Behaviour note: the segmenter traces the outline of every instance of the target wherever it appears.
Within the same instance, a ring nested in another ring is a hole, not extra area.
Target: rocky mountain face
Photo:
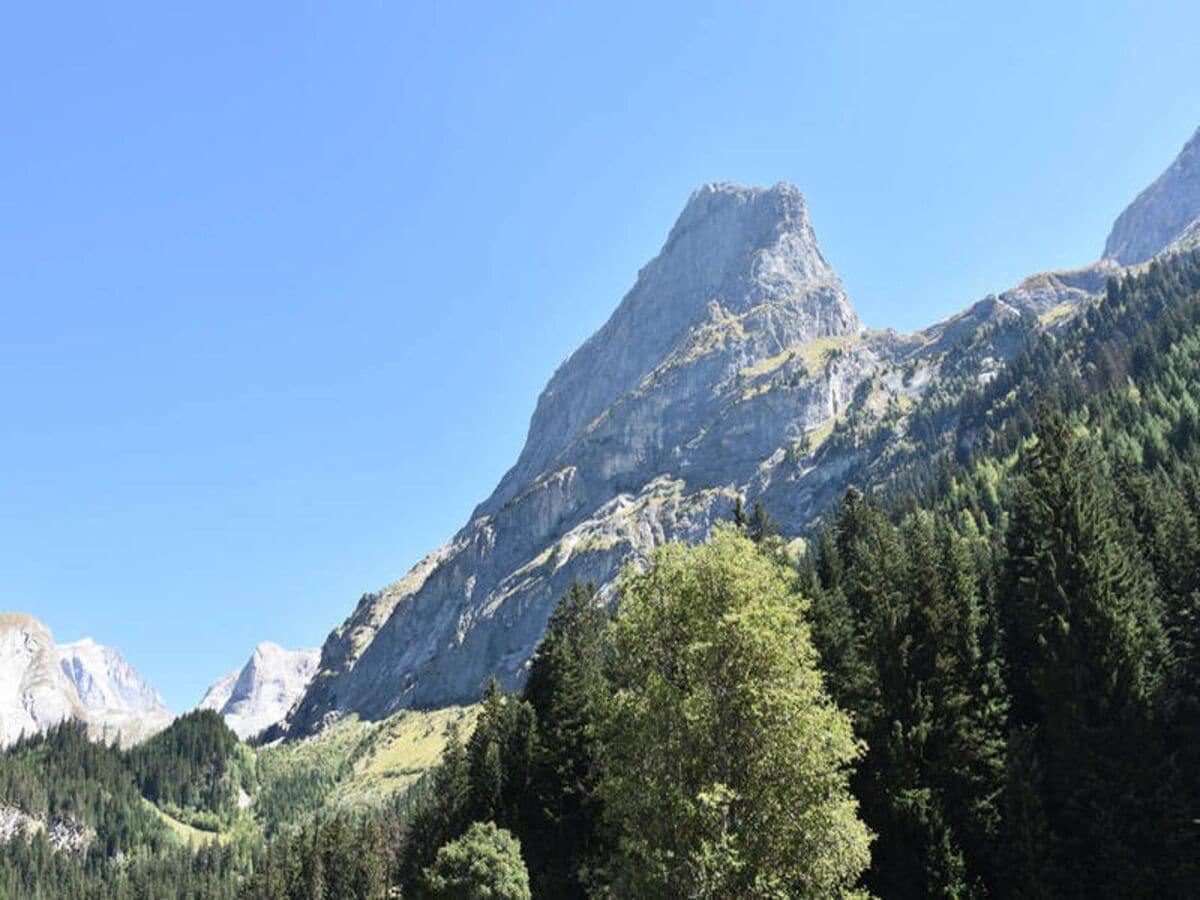
[[[89,637],[79,641],[57,647],[60,668],[71,683],[86,712],[86,718],[104,737],[114,739],[119,735],[123,744],[137,742],[167,727],[174,717],[159,694],[116,649],[98,644]]]
[[[364,599],[323,648],[321,670],[288,723],[295,732],[309,731],[346,709],[376,718],[403,706],[431,706],[473,699],[493,672],[509,687],[517,683],[557,598],[575,576],[608,585],[623,561],[671,538],[700,540],[716,518],[728,515],[738,491],[776,449],[818,429],[849,402],[853,389],[880,359],[817,245],[801,194],[788,184],[761,189],[714,183],[694,193],[657,257],[648,264],[607,323],[560,367],[539,399],[525,447],[516,464],[460,533],[396,584]]]
[[[967,375],[983,383],[1018,345],[1000,340],[998,326],[1016,320],[1052,329],[1068,319],[1126,263],[1173,246],[1184,232],[1194,166],[1178,162],[1136,202],[1158,225],[1157,236],[1134,245],[1118,238],[1104,260],[1081,270],[1033,275],[1011,290],[979,300],[963,313],[912,336],[864,329],[836,276],[820,252],[801,193],[785,183],[767,189],[710,183],[693,194],[657,257],[646,265],[609,320],[560,366],[539,398],[524,449],[513,467],[458,534],[393,585],[366,596],[322,648],[319,672],[276,734],[307,734],[348,712],[375,719],[401,708],[474,701],[492,674],[508,689],[517,686],[557,599],[574,578],[594,581],[608,598],[620,567],[665,540],[701,541],[718,519],[729,517],[735,498],[763,498],[787,536],[801,535],[842,492],[864,456],[889,450],[857,446],[844,429],[849,421],[888,422],[897,442],[905,436],[906,414],[939,384],[949,359],[962,379],[962,348],[987,339],[987,353],[976,352]]]
[[[69,718],[85,718],[86,713],[72,685],[61,670],[56,646],[48,629],[33,618],[18,614],[0,615],[0,745],[8,745],[22,736],[40,732]]]
[[[263,642],[256,647],[246,664],[215,682],[206,692],[197,708],[215,710],[221,714],[230,728],[244,741],[282,720],[302,694],[316,672],[320,654],[318,649],[287,650],[271,642]]]
[[[116,650],[87,639],[71,644],[56,645],[47,627],[31,617],[19,614],[0,614],[0,746],[7,745],[22,735],[37,733],[72,717],[86,723],[94,738],[130,745],[168,726],[174,717],[158,694]]]
[[[768,190],[709,183],[693,195],[672,230],[660,254],[640,271],[637,281],[607,323],[562,364],[540,396],[521,456],[490,498],[480,506],[477,515],[491,515],[544,472],[555,469],[570,446],[625,396],[657,386],[664,362],[677,366],[710,355],[710,344],[743,337],[744,343],[731,358],[734,363],[818,339],[856,334],[863,330],[836,275],[820,253],[801,194],[791,185],[779,184]],[[710,392],[688,390],[706,400]],[[700,376],[711,374],[711,359]],[[676,389],[669,400],[681,399]]]
[[[1160,177],[1140,194],[1128,208],[1118,217],[1106,242],[1104,256],[1123,265],[1130,265],[1143,262],[1165,249],[1190,242],[1200,235],[1200,130],[1197,130],[1174,161]]]

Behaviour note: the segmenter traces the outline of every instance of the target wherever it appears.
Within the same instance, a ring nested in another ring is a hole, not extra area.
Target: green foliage
[[[355,819],[337,814],[327,818],[317,819],[277,839],[256,858],[252,874],[243,884],[240,896],[246,900],[380,900],[387,896],[390,881],[388,844],[396,826],[394,821],[376,816],[367,816]]]
[[[413,814],[400,866],[402,883],[411,888],[419,883],[420,873],[432,862],[439,847],[461,836],[472,823],[492,820],[510,826],[525,820],[532,797],[531,784],[537,744],[535,716],[530,705],[517,697],[505,697],[494,679],[488,685],[475,727],[465,747],[453,735],[444,752],[442,765],[433,774],[429,791],[423,795]]]
[[[93,856],[81,859],[67,852],[53,850],[44,834],[39,834],[30,840],[16,839],[0,846],[0,897],[27,900],[140,900],[153,897],[157,900],[234,900],[238,896],[236,874],[240,865],[231,851],[210,845],[196,851],[170,846],[162,846],[152,853],[139,853],[119,860]]]
[[[256,776],[261,788],[255,800],[255,811],[271,834],[303,821],[319,812],[332,792],[353,773],[362,729],[355,728],[353,723],[338,723],[316,739],[262,749],[257,753]]]
[[[430,900],[527,900],[531,897],[528,874],[522,861],[520,843],[512,834],[490,822],[476,822],[462,837],[439,848],[433,863],[424,872],[425,889]]]
[[[957,533],[946,519],[918,510],[895,525],[858,491],[848,491],[833,535],[826,532],[801,576],[815,596],[814,632],[836,696],[854,715],[857,731],[869,748],[853,782],[868,825],[879,834],[867,880],[872,890],[886,897],[964,896],[980,892],[996,878],[995,844],[1000,824],[999,796],[1003,783],[1006,695],[1000,672],[993,619],[985,613],[976,558],[970,539]]]
[[[108,856],[144,847],[156,848],[167,842],[169,835],[161,819],[145,804],[121,752],[114,746],[90,741],[83,724],[68,721],[51,729],[44,735],[25,738],[0,755],[0,802],[44,821],[68,820],[95,830],[94,852]]]
[[[471,728],[478,711],[476,707],[449,707],[437,710],[404,710],[378,722],[361,721],[351,714],[309,738],[260,748],[256,755],[256,779],[259,786],[253,802],[253,815],[270,836],[317,816],[371,809],[381,812],[406,793],[437,764],[451,729]]]
[[[879,833],[867,884],[883,896],[1195,896],[1198,885],[1198,687],[1196,649],[1200,463],[1194,397],[1200,389],[1200,264],[1186,256],[1109,286],[1108,295],[1057,338],[1036,334],[986,389],[966,392],[932,416],[928,402],[910,424],[923,428],[919,453],[933,464],[912,460],[872,474],[876,494],[892,501],[883,509],[853,490],[801,574],[813,596],[814,633],[836,697],[854,712],[856,727],[870,748],[854,782],[868,824]]]
[[[167,729],[131,749],[128,754],[128,765],[144,796],[159,805],[176,818],[205,830],[215,830],[232,822],[240,809],[239,799],[244,796],[248,799],[255,786],[253,752],[241,743],[216,711],[198,710],[177,718]]]
[[[399,882],[408,893],[419,889],[424,868],[431,863],[440,847],[462,835],[470,823],[469,814],[471,796],[474,792],[470,772],[470,764],[466,750],[456,732],[451,735],[443,754],[442,762],[430,775],[427,788],[419,792],[412,812],[399,861]]]
[[[518,824],[537,893],[555,896],[583,896],[587,884],[589,868],[597,864],[601,849],[601,804],[596,792],[598,748],[595,729],[607,690],[605,638],[609,619],[592,586],[574,582],[558,604],[532,663],[523,695],[533,710],[539,734],[531,790],[534,805]]]
[[[209,846],[197,852],[179,846],[157,811],[143,798],[131,770],[130,758],[114,746],[90,741],[82,724],[71,722],[57,726],[42,736],[24,739],[0,755],[0,805],[18,809],[40,821],[64,823],[82,830],[83,850],[76,852],[52,850],[44,831],[0,845],[0,896],[40,898],[132,898],[152,895],[166,899],[192,897],[231,898],[236,894],[232,874],[246,857],[242,848]]]
[[[618,837],[609,873],[615,895],[650,897],[798,896],[821,897],[850,892],[867,863],[869,839],[847,787],[849,768],[860,753],[847,718],[825,694],[793,576],[734,529],[722,528],[709,544],[690,549],[674,543],[656,550],[646,573],[627,572],[621,582],[621,607],[612,638],[615,693],[606,704],[599,728],[601,769],[599,789],[606,821]]]
[[[1161,839],[1155,832],[1154,784],[1166,772],[1167,762],[1152,727],[1152,706],[1166,654],[1159,625],[1159,609],[1150,570],[1123,543],[1112,482],[1092,442],[1080,437],[1058,414],[1047,415],[1026,457],[1009,535],[1004,590],[1008,603],[1008,652],[1014,701],[1013,722],[1029,743],[1012,767],[1013,791],[1039,795],[1038,829],[1045,833],[1032,864],[1052,893],[1086,896],[1109,890],[1129,897],[1146,884],[1145,866],[1158,855]]]

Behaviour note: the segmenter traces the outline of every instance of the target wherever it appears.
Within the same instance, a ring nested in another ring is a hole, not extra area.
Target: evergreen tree
[[[533,884],[539,894],[568,897],[584,895],[588,867],[596,863],[599,850],[600,801],[596,794],[597,754],[595,729],[600,708],[608,692],[603,644],[609,619],[592,585],[574,582],[559,601],[532,662],[523,695],[537,716],[539,745],[532,794],[537,803],[518,830],[527,854]]]
[[[531,705],[518,697],[505,697],[494,678],[487,685],[479,717],[465,748],[453,735],[430,779],[430,788],[417,802],[400,855],[398,881],[408,891],[420,890],[422,871],[431,864],[439,847],[460,837],[474,823],[493,819],[505,826],[518,826],[528,814],[537,748],[536,721]]]
[[[809,614],[814,644],[818,650],[829,690],[834,699],[857,719],[861,719],[871,692],[870,675],[864,659],[864,651],[859,620],[846,595],[843,585],[844,570],[837,541],[829,529],[823,528],[815,555],[801,567],[801,578],[808,595],[812,598]],[[852,488],[845,502],[854,505],[861,495]]]
[[[762,544],[770,539],[778,536],[779,532],[778,524],[770,515],[761,500],[755,500],[752,507],[752,512],[745,527],[747,536],[757,544]]]
[[[304,829],[302,842],[305,847],[302,866],[302,881],[304,896],[310,900],[327,900],[325,869],[325,860],[319,840],[319,829],[312,827]]]
[[[974,551],[946,520],[921,511],[910,514],[901,529],[891,523],[880,509],[854,489],[847,493],[838,518],[836,539],[825,533],[818,547],[814,628],[840,699],[856,711],[856,729],[869,749],[853,780],[867,824],[879,834],[866,882],[875,892],[888,897],[965,896],[983,893],[995,874],[994,846],[999,822],[999,795],[1003,782],[1003,733],[1006,703],[994,642],[989,642]]]
[[[481,712],[467,746],[471,790],[469,812],[470,821],[495,820],[507,826],[519,821],[528,799],[536,747],[536,718],[530,705],[519,697],[505,697],[497,681],[493,678],[486,688]]]
[[[348,886],[349,895],[364,900],[381,900],[387,895],[389,878],[388,851],[381,823],[374,818],[368,818],[361,822],[351,843],[350,850],[354,863]]]
[[[424,868],[432,862],[439,847],[459,837],[470,823],[469,815],[472,799],[472,782],[468,755],[456,731],[452,730],[442,754],[441,762],[430,775],[428,789],[417,802],[406,831],[397,867],[399,884],[411,891],[419,884]]]
[[[1008,539],[1008,560],[1003,589],[1009,614],[1008,657],[1013,703],[1012,723],[1030,744],[1023,758],[1010,763],[1010,797],[1038,795],[1048,837],[1027,872],[1013,871],[1018,883],[1032,885],[1037,878],[1051,879],[1037,889],[1062,896],[1140,896],[1156,890],[1150,862],[1158,858],[1163,818],[1155,803],[1156,786],[1166,767],[1151,732],[1151,703],[1162,652],[1156,643],[1154,591],[1133,547],[1123,544],[1110,479],[1094,447],[1057,414],[1046,411],[1036,444],[1027,453]]]
[[[749,526],[749,518],[745,510],[743,497],[739,494],[735,499],[731,518],[735,526],[744,531]]]

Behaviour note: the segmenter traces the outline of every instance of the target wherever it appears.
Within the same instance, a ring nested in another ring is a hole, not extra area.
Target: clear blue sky
[[[602,322],[662,240],[690,191],[705,180],[793,181],[806,193],[820,240],[867,324],[912,330],[1037,270],[1086,263],[1098,255],[1112,217],[1166,165],[1200,123],[1196,3],[947,4],[882,13],[875,3],[692,3],[664,6],[490,3],[473,5],[391,3],[139,5],[10,5],[0,29],[0,399],[0,605],[40,616],[62,641],[86,635],[119,646],[179,711],[195,703],[208,681],[241,663],[258,640],[316,646],[364,592],[393,580],[457,529],[517,455],[537,393],[560,360]]]

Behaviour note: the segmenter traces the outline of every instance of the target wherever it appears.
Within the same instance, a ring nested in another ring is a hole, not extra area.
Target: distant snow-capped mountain
[[[94,730],[98,727],[101,737],[108,739],[121,735],[122,743],[131,743],[145,738],[169,725],[174,717],[161,696],[123,657],[117,649],[99,644],[89,637],[57,648],[60,667],[74,687],[79,699],[87,711]]]
[[[58,645],[57,649],[61,668],[74,685],[81,701],[89,709],[113,708],[134,711],[166,710],[166,705],[162,698],[122,656],[116,649],[99,644],[89,637],[69,644]]]
[[[173,717],[160,696],[116,650],[86,638],[68,645],[56,645],[48,628],[32,616],[10,613],[0,615],[0,746],[8,745],[24,734],[39,733],[69,718],[85,722],[92,737],[127,745],[142,740],[169,725]]]
[[[258,645],[245,665],[214,682],[207,691],[197,708],[215,710],[221,714],[231,729],[242,739],[247,739],[282,720],[303,693],[317,671],[321,651],[317,649],[288,650],[269,641]]]
[[[11,613],[0,616],[0,745],[8,745],[24,735],[38,733],[66,719],[85,717],[86,712],[73,687],[60,668],[57,651],[50,633],[43,624],[29,616]]]

